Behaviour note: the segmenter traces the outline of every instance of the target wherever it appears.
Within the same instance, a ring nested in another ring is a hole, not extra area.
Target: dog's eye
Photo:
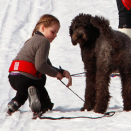
[[[73,29],[78,29],[79,27],[80,26],[75,26],[76,27]]]
[[[89,27],[85,26],[84,29],[87,29]]]

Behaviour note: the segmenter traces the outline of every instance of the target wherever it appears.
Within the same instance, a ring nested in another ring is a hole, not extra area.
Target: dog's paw
[[[90,106],[85,106],[81,108],[81,111],[88,110],[86,111],[90,111],[94,109]]]
[[[99,113],[104,114],[106,112],[106,108],[96,107],[95,106],[94,111],[95,113]]]
[[[83,107],[79,110],[84,111],[86,109]]]

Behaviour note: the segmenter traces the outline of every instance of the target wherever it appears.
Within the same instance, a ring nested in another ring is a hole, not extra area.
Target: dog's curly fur
[[[75,17],[72,21],[70,28],[69,26],[69,31],[71,38],[72,44],[75,45],[79,43],[81,50],[82,60],[84,63],[84,67],[86,71],[86,82],[85,97],[85,101],[84,105],[82,109],[83,110],[87,109],[88,111],[93,110],[98,113],[105,113],[108,107],[108,102],[110,98],[109,91],[108,86],[109,88],[110,77],[111,73],[115,71],[117,69],[120,73],[122,85],[122,94],[124,106],[124,110],[127,111],[131,110],[131,39],[126,35],[125,34],[118,31],[112,29],[109,25],[109,21],[107,20],[103,17],[96,16],[92,16],[88,14],[79,14],[79,15]]]

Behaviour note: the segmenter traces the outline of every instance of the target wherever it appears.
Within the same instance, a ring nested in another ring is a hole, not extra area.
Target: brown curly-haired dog
[[[122,84],[122,94],[124,106],[124,110],[127,111],[131,110],[131,42],[130,38],[126,35],[118,31],[113,30],[109,25],[109,21],[102,17],[95,16],[95,17],[92,16],[88,14],[79,14],[79,15],[75,17],[72,21],[69,31],[73,45],[75,45],[79,43],[81,50],[82,60],[84,63],[84,67],[86,71],[86,84],[85,97],[85,101],[84,105],[82,109],[83,110],[87,109],[88,111],[93,110],[98,113],[105,113],[107,109],[108,105],[108,102],[110,98],[109,91],[108,86],[109,88],[110,77],[111,73],[115,71],[116,69],[119,70],[121,78]]]

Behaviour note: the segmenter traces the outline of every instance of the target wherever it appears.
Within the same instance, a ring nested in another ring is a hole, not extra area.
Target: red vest
[[[13,60],[9,69],[9,72],[13,71],[17,71],[24,72],[28,73],[36,77],[41,77],[41,73],[39,73],[36,69],[34,64],[33,63],[21,60],[14,60],[14,62]]]
[[[126,10],[131,10],[131,0],[122,0],[123,5],[128,9]]]

